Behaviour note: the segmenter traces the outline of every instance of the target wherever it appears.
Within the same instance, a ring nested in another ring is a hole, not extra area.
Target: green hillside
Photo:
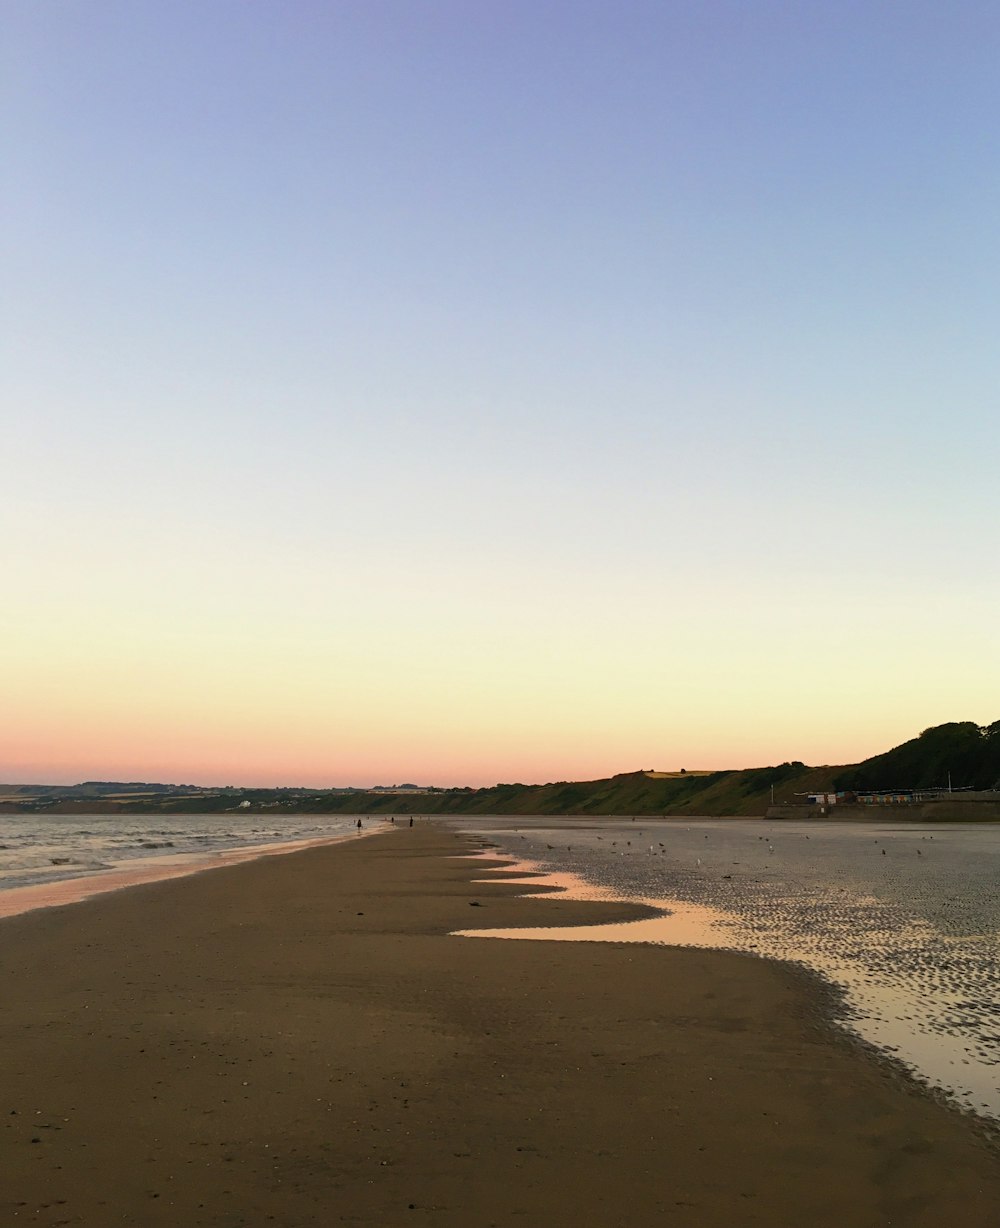
[[[593,781],[552,783],[543,785],[501,784],[480,790],[453,790],[428,794],[328,794],[310,803],[307,809],[343,813],[445,813],[531,815],[576,813],[591,815],[632,814],[697,815],[762,815],[771,803],[773,785],[775,802],[799,800],[807,792],[832,788],[833,777],[844,768],[809,768],[798,762],[772,767],[658,778],[641,771]]]
[[[981,727],[973,722],[954,722],[927,729],[917,737],[860,764],[842,771],[836,782],[838,788],[883,790],[947,788],[950,780],[954,788],[984,790],[1000,787],[1000,721]]]

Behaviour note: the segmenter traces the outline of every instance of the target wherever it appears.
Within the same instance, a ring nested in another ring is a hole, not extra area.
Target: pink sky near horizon
[[[898,583],[886,591],[830,593],[807,577],[784,583],[766,571],[713,569],[679,578],[674,568],[605,560],[596,586],[579,557],[546,569],[529,553],[508,561],[500,588],[485,561],[424,557],[420,571],[392,550],[346,571],[304,566],[296,555],[269,554],[265,581],[255,574],[259,559],[214,554],[196,532],[185,532],[171,550],[157,550],[147,526],[100,517],[100,536],[126,569],[127,585],[108,584],[70,544],[55,546],[62,564],[19,586],[17,602],[0,606],[0,632],[6,627],[0,714],[0,781],[56,782],[108,779],[307,786],[415,783],[462,785],[596,778],[636,769],[737,768],[795,759],[814,764],[858,761],[948,720],[995,721],[1000,682],[994,602],[988,582],[935,590]],[[942,626],[962,629],[941,652]]]
[[[437,745],[438,731],[403,750],[397,742],[379,752],[377,738],[362,735],[338,753],[315,738],[305,745],[275,729],[270,737],[259,729],[248,732],[246,741],[228,734],[224,739],[193,722],[179,729],[122,730],[117,736],[105,725],[65,733],[65,749],[28,731],[1,731],[0,782],[66,784],[87,780],[140,781],[210,785],[336,787],[410,783],[445,786],[482,786],[502,782],[541,783],[550,781],[595,779],[641,769],[676,770],[745,768],[799,759],[812,766],[856,762],[918,734],[929,723],[941,723],[936,718],[883,733],[863,722],[837,743],[824,746],[814,737],[798,739],[789,727],[781,743],[748,733],[713,744],[710,738],[681,737],[659,749],[637,732],[633,743],[620,731],[609,731],[605,739],[583,735],[572,745],[564,738],[553,738],[550,743],[500,745],[501,729],[491,750],[478,750],[458,740]]]
[[[15,653],[8,635],[0,713],[0,780],[13,783],[110,779],[253,785],[486,784],[596,778],[636,769],[735,768],[793,760],[816,764],[858,761],[948,720],[997,720],[996,622],[988,588],[916,593],[840,594],[833,601],[820,585],[777,585],[748,576],[705,574],[692,592],[678,586],[671,569],[604,567],[604,586],[586,590],[572,567],[545,573],[524,560],[506,572],[513,591],[498,593],[486,574],[427,561],[421,590],[409,598],[406,567],[303,574],[298,563],[272,558],[267,584],[256,583],[242,562],[201,567],[196,537],[182,556],[151,553],[148,534],[126,525],[106,526],[129,565],[130,586],[120,592],[71,558],[19,595]],[[940,651],[941,627],[962,626],[946,654]]]

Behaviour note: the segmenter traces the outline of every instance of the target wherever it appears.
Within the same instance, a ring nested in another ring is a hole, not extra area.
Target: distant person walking
[[[413,817],[411,816],[410,815],[409,822],[409,827],[413,828],[414,822]]]
[[[358,830],[362,830],[362,820],[359,818],[356,825]]]

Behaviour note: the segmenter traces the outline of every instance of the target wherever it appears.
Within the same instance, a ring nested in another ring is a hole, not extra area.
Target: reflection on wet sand
[[[545,926],[513,929],[479,929],[458,931],[459,936],[509,938],[532,940],[627,942],[639,942],[697,946],[713,948],[730,945],[722,939],[722,928],[729,919],[723,912],[709,907],[657,899],[632,899],[629,903],[641,903],[657,910],[659,915],[634,921],[581,926]],[[500,863],[517,877],[502,876],[505,883],[530,887],[533,891],[558,892],[569,899],[611,901],[619,898],[613,891],[589,883],[569,872],[534,872],[529,862],[510,866],[504,860]]]

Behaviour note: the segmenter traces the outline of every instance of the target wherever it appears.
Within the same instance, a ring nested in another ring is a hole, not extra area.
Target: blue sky
[[[722,3],[91,3],[4,6],[4,364],[8,478],[3,513],[12,596],[0,617],[11,728],[0,778],[118,774],[352,783],[403,777],[464,782],[594,775],[631,768],[857,759],[945,719],[996,720],[1000,678],[995,565],[997,399],[1000,14],[993,5]]]

